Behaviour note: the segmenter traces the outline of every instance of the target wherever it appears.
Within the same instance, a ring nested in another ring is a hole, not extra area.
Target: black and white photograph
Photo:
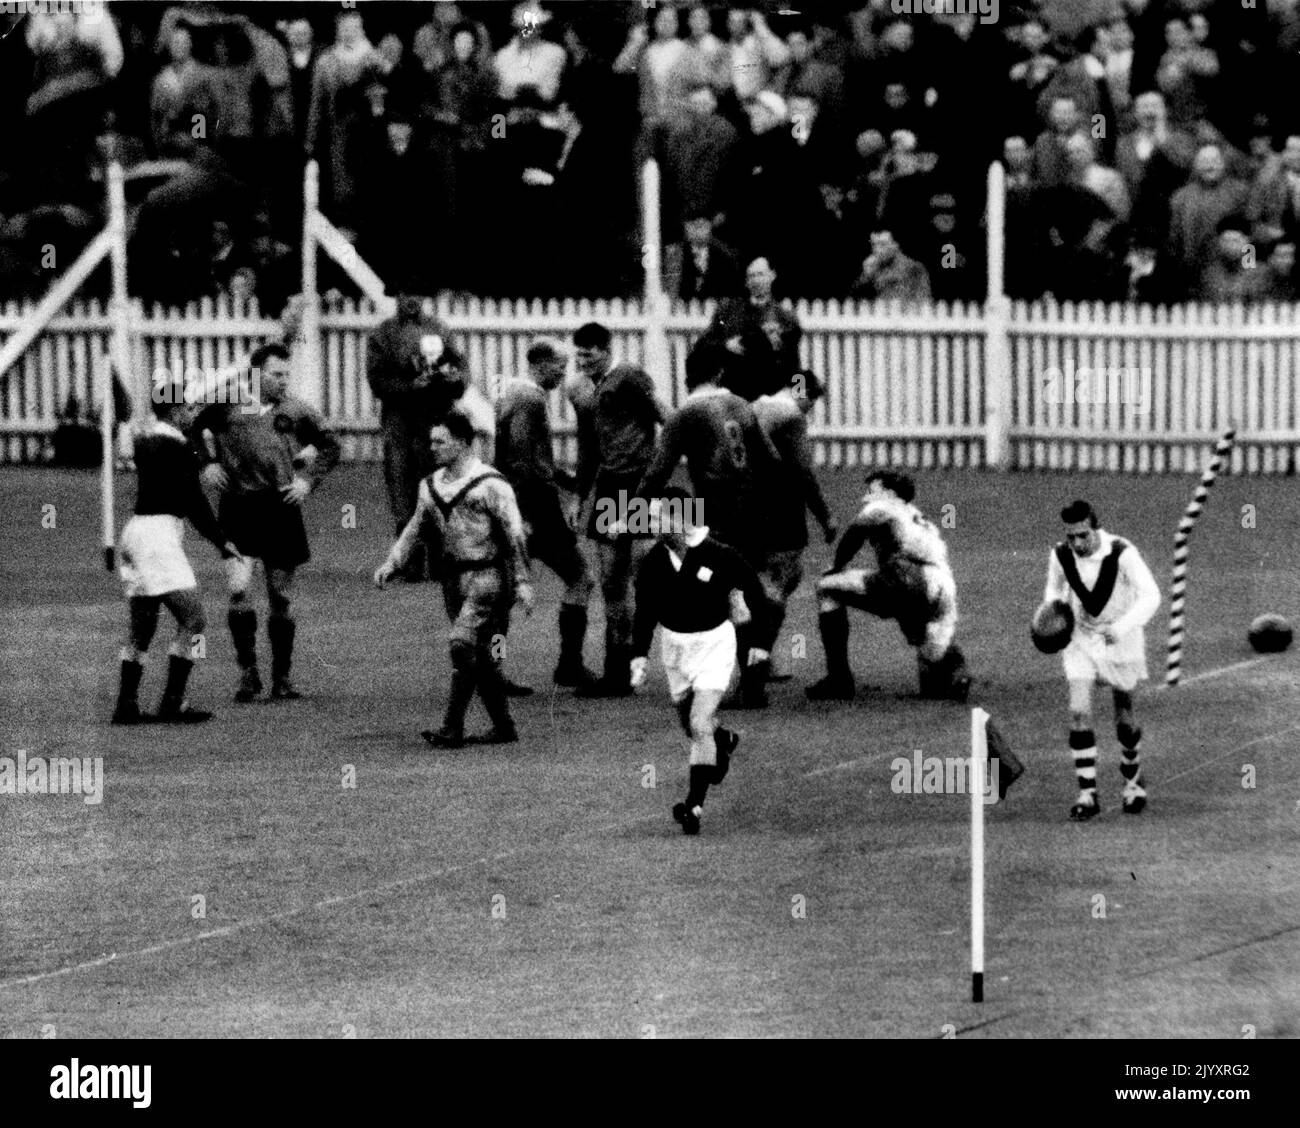
[[[1241,1105],[1283,1082],[1254,1068],[1256,1043],[1300,1038],[1300,486],[1300,0],[17,0],[0,10],[0,1038],[41,1042],[48,1066],[15,1072],[40,1109],[89,1100],[155,1109],[150,1084],[183,1096],[187,1073],[160,1041],[803,1040],[1093,1043],[1043,1069],[983,1055],[1012,1110],[1046,1110],[1064,1088],[1104,1116],[1119,1104]]]

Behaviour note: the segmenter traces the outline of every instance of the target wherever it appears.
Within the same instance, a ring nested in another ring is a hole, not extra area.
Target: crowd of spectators
[[[24,110],[0,160],[0,298],[39,294],[51,280],[50,245],[61,269],[103,221],[103,161],[114,154],[129,167],[131,289],[167,303],[225,291],[276,309],[295,288],[305,161],[320,162],[322,209],[395,292],[455,291],[510,296],[634,294],[642,276],[639,164],[653,155],[661,167],[666,282],[677,297],[721,298],[741,293],[747,265],[762,255],[785,296],[934,299],[983,296],[987,164],[1000,158],[1006,170],[1006,288],[1013,297],[1161,301],[1295,299],[1300,174],[1300,0],[1025,0],[941,15],[899,0],[818,0],[800,6],[570,0],[438,3],[62,5],[0,18],[0,93]],[[345,274],[324,269],[324,285],[348,288]]]

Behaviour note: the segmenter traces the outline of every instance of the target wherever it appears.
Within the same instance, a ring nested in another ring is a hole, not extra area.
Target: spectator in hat
[[[686,220],[683,227],[684,242],[670,247],[666,260],[666,288],[672,296],[682,301],[720,299],[733,295],[739,289],[742,273],[734,251],[714,237],[712,219],[707,216],[696,216]]]
[[[716,219],[724,215],[735,200],[741,148],[739,134],[733,125],[717,112],[717,99],[712,87],[701,82],[689,95],[686,114],[668,124],[661,134],[657,154],[663,174],[665,224],[671,229],[686,216],[708,216]]]
[[[1281,302],[1294,302],[1300,299],[1300,286],[1297,282],[1296,269],[1297,254],[1295,242],[1284,241],[1276,244],[1270,253],[1265,270],[1265,283],[1260,298]]]
[[[1216,240],[1217,226],[1224,217],[1245,212],[1248,201],[1248,190],[1245,184],[1227,176],[1223,153],[1217,146],[1207,145],[1198,150],[1194,161],[1192,179],[1174,194],[1170,203],[1170,219],[1165,251],[1169,268],[1194,284],[1210,262]]]
[[[1247,240],[1249,222],[1244,215],[1235,214],[1223,217],[1216,226],[1217,237],[1212,258],[1200,277],[1199,286],[1194,296],[1201,300],[1224,303],[1249,302],[1262,299],[1267,296],[1272,279],[1267,268],[1256,261],[1255,249]]]
[[[871,251],[863,263],[861,273],[851,291],[852,298],[913,303],[929,301],[931,295],[929,274],[921,262],[904,255],[890,230],[878,230],[871,233]]]
[[[746,296],[726,299],[720,303],[702,338],[703,344],[724,349],[727,362],[723,380],[728,389],[752,402],[760,396],[773,394],[784,386],[799,367],[799,343],[802,337],[802,327],[796,314],[776,299],[774,289],[777,277],[768,259],[759,256],[749,263],[745,277]]]
[[[370,115],[370,100],[366,93],[379,67],[379,56],[367,38],[362,13],[355,9],[345,9],[336,16],[336,40],[317,60],[312,82],[312,92],[306,132],[306,155],[319,161],[321,172],[321,200],[338,221],[350,219],[357,192],[356,170],[349,158],[349,149],[359,129]]]
[[[1300,237],[1300,135],[1293,135],[1286,138],[1282,154],[1271,156],[1252,184],[1247,210],[1251,223],[1252,234],[1257,242],[1271,243],[1281,239],[1293,241]]]

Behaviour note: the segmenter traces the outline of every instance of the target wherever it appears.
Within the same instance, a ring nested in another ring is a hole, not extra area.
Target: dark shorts
[[[265,566],[280,569],[293,569],[309,561],[310,553],[301,508],[284,501],[277,491],[263,491],[251,494],[223,493],[219,506],[219,520],[230,539],[243,555],[262,560]]]
[[[588,569],[578,544],[577,536],[565,519],[560,497],[557,488],[548,486],[544,488],[520,489],[517,493],[522,515],[529,529],[527,547],[531,558],[546,565],[568,586],[578,583]]]

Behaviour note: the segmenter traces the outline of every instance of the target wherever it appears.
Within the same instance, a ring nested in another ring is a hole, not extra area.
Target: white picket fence
[[[832,466],[977,467],[986,465],[992,442],[1005,443],[1012,468],[1150,473],[1198,471],[1214,439],[1233,421],[1239,430],[1230,468],[1237,473],[1292,473],[1300,452],[1300,320],[1295,306],[1147,308],[1126,305],[1010,304],[998,311],[961,303],[904,308],[863,303],[811,302],[795,307],[804,328],[803,361],[826,380],[829,393],[810,421],[819,463]],[[72,303],[31,346],[0,387],[0,462],[39,462],[48,458],[57,415],[73,391],[83,404],[93,404],[112,332],[107,311],[94,303]],[[585,321],[598,320],[612,329],[617,357],[639,363],[645,355],[651,315],[640,301],[475,302],[437,306],[480,387],[491,397],[503,377],[521,370],[527,344],[538,334],[566,336]],[[208,371],[235,363],[265,339],[279,335],[279,321],[207,300],[185,310],[131,308],[136,403],[155,369]],[[365,460],[379,458],[376,407],[365,378],[366,338],[381,318],[368,303],[341,302],[323,309],[320,404],[343,438],[346,458]],[[709,308],[672,306],[666,324],[673,372],[652,372],[667,400],[681,402],[686,349],[708,323]],[[564,458],[573,457],[573,414],[557,394],[553,415]],[[31,308],[9,305],[0,312],[0,342],[15,330]],[[985,363],[990,353],[1009,358],[1001,373]]]

